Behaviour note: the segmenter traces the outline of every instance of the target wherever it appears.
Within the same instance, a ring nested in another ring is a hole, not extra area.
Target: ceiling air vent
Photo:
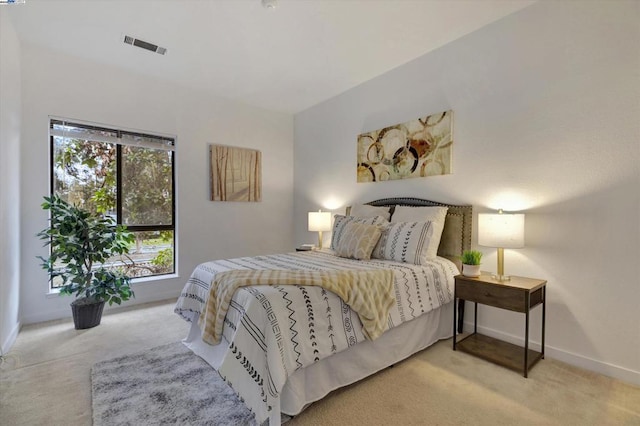
[[[148,50],[162,55],[166,54],[167,49],[145,41],[129,36],[125,35],[124,38],[124,43],[128,44]]]

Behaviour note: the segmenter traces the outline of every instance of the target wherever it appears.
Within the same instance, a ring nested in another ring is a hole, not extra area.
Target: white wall
[[[21,211],[22,320],[26,323],[70,316],[69,297],[47,297],[48,284],[46,272],[40,268],[35,255],[46,255],[47,251],[34,235],[47,225],[47,213],[40,208],[42,196],[48,193],[49,183],[48,142],[48,119],[50,115],[145,131],[176,135],[178,277],[135,284],[136,303],[178,296],[190,273],[196,265],[207,260],[288,251],[293,249],[292,205],[293,179],[293,117],[239,104],[157,80],[136,75],[114,68],[27,45],[22,45],[23,101]],[[210,142],[262,150],[263,172],[263,201],[258,203],[210,202],[208,148]]]
[[[20,81],[20,48],[16,32],[5,11],[0,9],[0,178],[0,272],[0,343],[0,353],[5,354],[14,342],[20,328],[19,313],[20,277],[19,248],[20,234],[19,236],[20,219],[19,202],[20,196],[19,189],[20,177],[19,172],[21,108]]]
[[[295,243],[315,241],[306,230],[306,212],[322,207],[343,211],[345,205],[393,196],[413,196],[453,203],[474,205],[476,212],[500,208],[526,212],[526,249],[505,251],[507,273],[548,279],[547,355],[626,380],[640,385],[640,279],[636,267],[640,253],[640,2],[540,2],[295,116]],[[454,175],[367,184],[356,184],[356,135],[447,109],[454,109]],[[480,309],[479,322],[485,332],[516,342],[522,342],[524,321],[521,315],[486,307]],[[485,270],[496,271],[495,249],[483,248]],[[532,339],[540,341],[540,308],[532,315]]]

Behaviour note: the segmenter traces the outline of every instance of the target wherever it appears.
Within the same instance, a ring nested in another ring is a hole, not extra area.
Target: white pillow
[[[378,225],[369,225],[353,221],[349,221],[344,227],[343,235],[338,244],[335,250],[337,255],[341,257],[352,258],[360,260],[368,260],[382,233],[382,228]]]
[[[349,216],[369,218],[378,216],[382,216],[384,218],[389,221],[391,216],[389,207],[380,207],[368,205],[364,205],[355,205],[351,206]]]
[[[391,221],[392,223],[401,222],[422,222],[431,221],[433,224],[433,231],[432,240],[436,247],[430,246],[427,254],[427,258],[434,258],[436,257],[445,222],[448,207],[436,206],[417,207],[403,206],[396,205]]]
[[[409,222],[391,223],[386,226],[372,254],[372,258],[376,258],[416,264],[424,264],[427,259],[433,259],[436,255],[439,241],[434,241],[434,233],[435,227],[433,222],[428,221],[426,222]]]
[[[417,221],[419,222],[432,221],[436,222],[440,221],[444,223],[444,220],[448,210],[448,207],[435,206],[421,207],[402,206],[396,205],[391,222],[412,222]]]
[[[334,222],[332,230],[332,236],[330,248],[335,251],[337,246],[339,245],[344,233],[344,228],[346,224],[352,222],[365,224],[370,225],[382,225],[390,223],[383,217],[379,216],[371,218],[359,218],[351,216],[335,215],[334,218]]]

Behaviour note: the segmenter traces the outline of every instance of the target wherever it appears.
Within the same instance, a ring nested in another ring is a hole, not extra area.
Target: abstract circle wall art
[[[359,135],[357,139],[357,182],[374,182],[451,174],[452,170],[453,120],[453,110],[430,115],[403,123]]]

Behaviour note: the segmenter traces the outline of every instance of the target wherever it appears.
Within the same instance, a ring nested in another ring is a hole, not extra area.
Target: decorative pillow
[[[334,220],[331,243],[330,248],[335,251],[337,246],[338,246],[343,235],[345,225],[351,222],[360,223],[370,225],[382,225],[390,223],[383,217],[379,216],[371,218],[359,218],[350,216],[334,215]]]
[[[401,222],[425,222],[429,221],[433,223],[433,244],[427,254],[427,258],[436,258],[448,210],[448,207],[436,206],[416,207],[402,206],[396,205],[391,221],[392,223]]]
[[[432,221],[426,222],[411,222],[391,223],[386,226],[372,254],[372,258],[376,258],[416,264],[422,264],[428,259],[435,258],[439,241],[434,241],[434,225]]]
[[[371,218],[372,217],[381,216],[389,221],[391,216],[389,207],[381,207],[366,205],[352,205],[347,215],[357,217]]]
[[[444,221],[446,215],[449,207],[434,206],[422,207],[413,207],[396,205],[393,215],[390,221],[393,223],[402,222],[409,222]]]
[[[361,260],[367,260],[371,258],[371,254],[379,239],[382,233],[381,227],[377,225],[369,225],[352,221],[344,226],[341,238],[335,250],[338,256],[343,257]]]

